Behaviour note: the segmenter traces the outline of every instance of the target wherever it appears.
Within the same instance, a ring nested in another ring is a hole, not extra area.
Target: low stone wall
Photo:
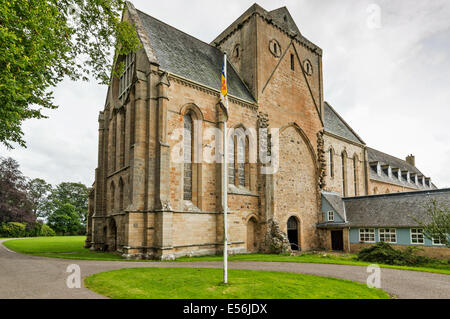
[[[443,246],[417,246],[413,246],[422,249],[417,252],[418,256],[419,255],[435,258],[444,259],[450,259],[450,248]],[[360,249],[371,246],[374,244],[350,243],[350,253],[357,253]],[[413,245],[391,245],[396,249],[405,249]]]

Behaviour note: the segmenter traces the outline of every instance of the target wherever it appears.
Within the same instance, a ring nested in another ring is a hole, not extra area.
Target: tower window
[[[291,69],[293,71],[295,71],[295,66],[294,55],[292,54],[290,55]]]

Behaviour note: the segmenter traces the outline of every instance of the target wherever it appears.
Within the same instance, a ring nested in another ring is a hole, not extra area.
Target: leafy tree
[[[19,168],[18,162],[11,158],[4,158],[0,157],[0,223],[9,222],[18,222],[31,224],[35,222],[35,217],[32,210],[32,204],[28,197],[26,180]]]
[[[449,235],[450,237],[450,208],[440,203],[435,200],[431,200],[425,206],[426,210],[426,214],[423,219],[415,221],[424,229],[424,235],[430,239],[440,237],[443,244],[450,246]]]
[[[47,117],[42,113],[42,109],[56,109],[51,89],[66,77],[72,80],[87,79],[93,77],[103,83],[108,83],[113,56],[111,56],[114,48],[117,54],[125,54],[138,49],[140,45],[135,29],[130,23],[119,20],[124,4],[124,0],[9,0],[0,2],[0,142],[11,149],[13,142],[25,147],[21,125],[24,120],[34,118],[39,119]]]
[[[73,206],[76,213],[79,219],[81,224],[85,225],[87,215],[88,211],[88,200],[89,190],[84,184],[78,183],[63,182],[52,189],[45,206],[46,207],[42,209],[45,211],[44,215],[49,217],[57,210],[65,204],[69,204]]]
[[[77,234],[83,229],[83,225],[81,225],[78,213],[76,211],[76,207],[68,203],[65,203],[53,212],[48,218],[48,224],[55,232],[63,235],[70,234]]]
[[[48,197],[52,189],[52,185],[47,183],[46,181],[42,179],[37,178],[29,181],[27,187],[29,195],[30,200],[33,206],[33,213],[36,215],[34,216],[42,218],[45,217],[45,208],[48,201]]]

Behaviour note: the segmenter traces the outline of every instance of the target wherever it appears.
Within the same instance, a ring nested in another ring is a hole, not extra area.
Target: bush
[[[7,223],[0,224],[0,237],[10,238],[27,237],[40,237],[55,236],[56,234],[53,229],[51,229],[48,225],[37,222],[32,224],[28,224],[15,222],[9,222]]]
[[[380,242],[375,245],[365,248],[361,249],[358,254],[357,259],[362,261],[386,264],[390,265],[413,266],[420,266],[434,261],[430,258],[419,256],[415,253],[420,249],[416,247],[409,247],[403,251],[401,250],[395,249],[390,245],[384,242]]]
[[[22,223],[14,222],[7,222],[9,223],[4,223],[0,225],[0,237],[14,238],[21,237],[26,237],[26,232],[27,234],[26,228],[26,224]]]

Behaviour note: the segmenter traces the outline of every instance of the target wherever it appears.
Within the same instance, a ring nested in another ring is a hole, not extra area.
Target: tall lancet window
[[[331,149],[330,148],[328,156],[329,155],[328,163],[329,161],[329,174],[331,178],[334,177],[334,167],[333,150]]]
[[[227,157],[228,164],[228,183],[234,185],[235,183],[235,166],[234,168],[235,162],[234,160],[235,156],[235,152],[234,135],[231,135],[228,141],[228,159]]]
[[[346,154],[344,153],[342,153],[342,188],[342,193],[344,197],[347,195],[346,177]]]
[[[358,159],[356,155],[353,157],[353,161],[354,179],[354,186],[355,196],[358,196],[359,192],[358,187],[358,165],[357,167]]]
[[[191,116],[189,113],[184,116],[184,193],[183,200],[192,200],[192,164],[193,154],[192,150],[193,150],[192,144],[193,138],[193,121]]]
[[[238,182],[240,186],[245,186],[245,160],[246,156],[245,152],[246,148],[245,141],[245,135],[241,134],[243,135],[238,136],[237,155],[238,168],[237,166],[238,174]]]

